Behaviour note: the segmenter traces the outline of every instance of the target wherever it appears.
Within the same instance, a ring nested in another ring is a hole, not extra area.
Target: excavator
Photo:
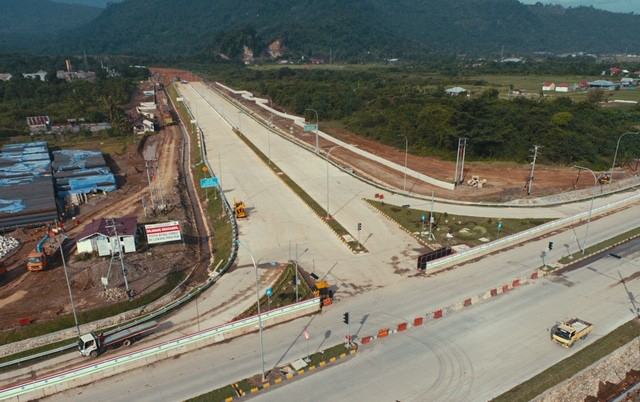
[[[237,219],[242,218],[246,218],[247,214],[246,213],[246,209],[245,205],[242,201],[238,201],[236,197],[234,197],[234,206],[235,216]]]

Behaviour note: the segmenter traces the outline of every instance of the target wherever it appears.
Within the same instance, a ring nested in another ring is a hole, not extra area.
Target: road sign
[[[423,214],[421,217],[421,221],[424,222],[426,221],[426,215]]]
[[[304,131],[313,131],[317,130],[317,125],[315,124],[305,124],[304,127]]]
[[[207,166],[203,166],[202,170],[203,172],[207,172],[208,170]]]
[[[219,181],[217,177],[212,177],[214,178],[205,178],[201,179],[200,184],[201,184],[201,188],[208,188],[215,187],[219,186]]]
[[[308,340],[310,339],[310,335],[308,331],[308,330],[305,329],[304,332],[305,339]]]
[[[499,221],[498,224],[498,230],[501,230],[502,226],[502,221]]]
[[[267,288],[265,292],[267,297],[271,297],[273,294],[273,292],[272,288]]]

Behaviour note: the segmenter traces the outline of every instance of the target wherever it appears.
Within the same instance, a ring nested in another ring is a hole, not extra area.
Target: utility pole
[[[117,231],[117,226],[114,219],[108,219],[107,222],[106,228],[111,230],[111,231],[115,237],[115,245],[112,245],[111,250],[111,261],[113,261],[114,253],[116,252],[113,247],[117,247],[117,250],[123,275],[127,295],[131,300],[132,296],[131,291],[128,284],[127,270],[124,264],[122,248],[120,239],[119,235]]]
[[[530,174],[528,180],[527,192],[527,196],[531,195],[532,184],[534,179],[534,173],[535,165],[538,153],[540,146],[536,145],[534,145],[533,150],[533,160],[531,164],[531,169]]]
[[[459,138],[456,163],[456,168],[454,180],[454,186],[456,186],[463,183],[464,177],[464,161],[466,152],[467,138],[463,137]]]

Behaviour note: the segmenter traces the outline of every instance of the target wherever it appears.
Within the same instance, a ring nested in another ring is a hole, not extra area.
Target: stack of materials
[[[81,199],[84,194],[94,193],[98,191],[107,192],[116,190],[116,181],[114,176],[108,167],[102,154],[97,151],[73,150],[63,150],[53,152],[53,173],[56,183],[56,188],[59,197],[72,198],[68,201],[78,204],[77,199]]]
[[[12,237],[6,237],[0,236],[0,260],[1,260],[11,254],[17,249],[20,244],[19,241]]]
[[[41,141],[39,142],[4,145],[0,154],[0,228],[12,228],[20,226],[28,226],[54,222],[57,218],[58,214],[51,172],[51,162],[47,142]]]

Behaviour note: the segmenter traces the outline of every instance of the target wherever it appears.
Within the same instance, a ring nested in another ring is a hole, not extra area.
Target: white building
[[[136,252],[136,246],[135,242],[136,238],[137,218],[133,217],[124,217],[126,218],[106,219],[104,218],[98,221],[94,221],[86,225],[76,239],[77,247],[77,253],[92,253],[97,252],[99,256],[109,256],[113,253],[118,254],[118,243],[120,243],[121,250],[125,253]]]
[[[40,70],[35,73],[22,73],[22,74],[24,78],[35,79],[37,78],[44,82],[46,79],[47,74],[45,71],[41,70]]]

